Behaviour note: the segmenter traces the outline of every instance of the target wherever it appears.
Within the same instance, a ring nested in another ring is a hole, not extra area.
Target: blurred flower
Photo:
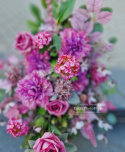
[[[46,46],[49,45],[52,40],[52,38],[51,34],[50,34],[47,32],[40,32],[36,34],[34,38],[34,42],[35,46],[39,49],[43,49],[44,47],[45,44]]]
[[[24,121],[20,118],[17,119],[13,118],[9,120],[7,126],[7,133],[13,135],[11,136],[16,137],[26,135],[28,134],[29,130],[28,122],[26,121],[22,122]]]
[[[97,137],[97,139],[103,141],[107,144],[108,144],[108,141],[105,135],[101,134],[98,134]]]
[[[61,40],[62,44],[60,54],[63,55],[61,54],[71,55],[75,57],[77,59],[81,59],[89,54],[89,53],[91,49],[90,45],[88,44],[89,40],[84,31],[80,31],[78,32],[71,28],[67,28],[69,29],[66,29],[60,33]]]
[[[73,88],[74,88],[76,92],[81,91],[83,91],[85,88],[89,83],[89,81],[86,76],[86,72],[82,73],[83,72],[78,72],[77,77],[78,79],[71,84],[73,84]]]
[[[12,86],[16,86],[17,83],[23,76],[22,72],[21,67],[16,65],[17,66],[10,66],[6,74],[6,78],[8,82],[9,81],[12,85]]]
[[[11,55],[7,58],[7,62],[9,66],[11,66],[18,65],[20,61],[19,58],[18,58],[15,56]]]
[[[0,126],[2,127],[6,125],[6,122],[2,119],[0,119]]]
[[[81,129],[84,125],[83,121],[77,121],[76,124],[76,129]]]
[[[16,36],[15,43],[15,48],[19,50],[20,52],[20,54],[25,54],[31,52],[33,48],[33,37],[30,33],[26,32],[22,32],[18,33],[18,35]]]
[[[30,73],[34,70],[41,70],[47,72],[51,69],[50,62],[49,63],[50,56],[49,56],[47,51],[43,52],[45,53],[40,54],[38,49],[33,50],[30,54],[28,54],[25,56],[24,65],[25,68],[27,73]]]
[[[35,132],[40,133],[42,128],[40,127],[36,127],[34,126],[33,128]]]
[[[98,102],[97,101],[96,96],[95,98],[95,94],[96,93],[92,92],[92,90],[88,90],[88,96],[87,94],[88,98],[87,97],[89,105],[90,104]]]
[[[49,101],[49,96],[50,98],[53,94],[53,90],[52,85],[49,81],[45,79],[43,73],[40,71],[34,71],[30,74],[26,75],[23,79],[19,81],[17,85],[17,89],[16,91],[23,104],[29,108],[30,109],[34,109],[38,104],[40,107],[44,107]]]
[[[3,69],[4,69],[4,63],[2,59],[0,59],[0,70]]]
[[[107,79],[110,74],[111,76],[111,72],[107,70],[103,67],[98,67],[96,66],[91,69],[92,79],[95,85],[99,85],[100,83],[104,83]]]
[[[0,89],[6,90],[4,91],[7,93],[11,93],[11,91],[12,85],[9,81],[0,79]]]
[[[59,74],[66,80],[73,78],[77,73],[79,69],[80,65],[79,66],[79,62],[75,59],[76,58],[70,55],[62,55],[62,56],[58,58],[57,64],[55,66],[55,70],[57,74]]]
[[[46,107],[47,111],[52,115],[59,116],[64,115],[67,111],[69,107],[69,103],[66,101],[62,101],[58,99],[55,100],[50,102],[46,105]]]
[[[56,82],[55,87],[55,94],[57,94],[59,99],[62,100],[67,101],[72,95],[71,91],[73,88],[71,82],[72,81],[62,79],[58,79]]]
[[[100,128],[104,128],[107,132],[109,129],[112,129],[112,126],[110,124],[106,123],[105,123],[101,120],[98,121],[98,125]]]
[[[93,129],[93,127],[91,123],[88,123],[82,127],[81,132],[84,137],[91,140],[91,144],[92,143],[94,147],[97,147],[97,145],[94,132]]]

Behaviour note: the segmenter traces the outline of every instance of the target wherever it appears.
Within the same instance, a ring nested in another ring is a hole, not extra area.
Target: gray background
[[[3,57],[7,56],[9,54],[17,54],[19,53],[14,50],[13,45],[14,39],[17,33],[17,32],[22,31],[26,29],[26,20],[29,19],[33,19],[30,13],[29,8],[29,3],[32,2],[40,6],[40,0],[0,0],[0,16],[1,14],[0,21],[0,56]],[[125,43],[125,29],[124,31],[125,25],[125,0],[104,0],[104,6],[108,6],[113,8],[114,12],[113,20],[105,26],[105,29],[104,38],[108,38],[113,36],[117,36],[119,40],[116,46],[115,45],[115,50],[110,53],[111,58],[109,62],[108,63],[104,61],[106,65],[112,68],[113,68],[113,77],[118,83],[119,87],[125,95],[125,80],[124,82],[125,74],[125,51],[124,47]],[[103,144],[99,142],[98,148],[94,149],[92,145],[91,145],[89,141],[80,136],[78,139],[73,140],[74,142],[78,147],[78,152],[84,152],[82,151],[91,152],[89,151],[96,152],[116,152],[114,151],[120,152],[124,152],[125,150],[125,122],[120,120],[118,124],[114,126],[114,130],[113,131],[109,131],[108,135],[109,143],[108,145]],[[6,134],[6,130],[5,127],[0,127],[0,152],[21,152],[24,150],[19,150],[19,146],[21,143],[23,139],[21,138],[17,138],[15,139],[11,137],[12,136]],[[110,98],[113,103],[120,109],[125,108],[125,100],[120,96],[116,94],[111,97]],[[81,4],[85,3],[85,0],[76,0],[76,9]],[[42,15],[45,17],[42,9],[41,7],[42,13]],[[95,127],[96,133],[97,131]]]

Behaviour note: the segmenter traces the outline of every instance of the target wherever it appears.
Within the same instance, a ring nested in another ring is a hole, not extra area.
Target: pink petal
[[[102,7],[103,1],[104,0],[87,0],[87,8],[90,12],[99,13]]]
[[[89,34],[93,31],[94,25],[92,21],[91,20],[85,24],[84,29],[87,34]]]
[[[113,14],[112,13],[107,11],[102,11],[104,12],[100,12],[97,16],[97,19],[100,24],[107,24],[112,18]]]
[[[90,39],[92,42],[96,42],[100,41],[103,35],[101,32],[95,32],[91,34]]]

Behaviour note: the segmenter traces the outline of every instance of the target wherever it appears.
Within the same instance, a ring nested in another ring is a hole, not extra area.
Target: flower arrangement
[[[9,56],[6,63],[1,59],[0,62],[1,75],[0,84],[0,96],[5,99],[0,105],[0,110],[9,120],[7,126],[7,133],[12,135],[13,137],[24,136],[25,134],[25,140],[22,147],[27,147],[26,152],[73,152],[77,151],[77,147],[69,141],[73,138],[73,137],[80,133],[86,138],[90,140],[94,147],[97,147],[96,139],[93,128],[95,124],[100,128],[102,133],[97,136],[97,139],[107,142],[106,133],[116,121],[115,117],[112,113],[108,113],[109,110],[114,110],[117,108],[110,102],[105,97],[117,91],[116,85],[111,78],[111,73],[100,61],[103,55],[113,50],[115,44],[117,40],[115,37],[111,38],[107,41],[103,41],[103,25],[109,22],[112,18],[112,9],[107,7],[102,8],[103,0],[87,0],[87,4],[82,6],[73,12],[75,0],[41,0],[42,3],[47,12],[45,20],[41,18],[41,14],[39,8],[35,5],[30,5],[30,9],[36,20],[35,22],[28,20],[28,32],[22,31],[16,36],[14,46],[24,58]]]

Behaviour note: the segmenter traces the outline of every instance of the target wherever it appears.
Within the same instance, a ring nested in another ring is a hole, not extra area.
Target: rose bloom
[[[33,71],[32,73],[27,75],[22,79],[18,82],[17,86],[17,90],[16,91],[18,96],[24,105],[28,107],[30,109],[34,109],[38,104],[40,107],[44,107],[49,101],[49,99],[53,94],[53,88],[51,82],[45,79],[43,74],[42,71]]]
[[[54,100],[56,101],[51,101],[50,103],[46,105],[46,108],[51,115],[59,116],[64,115],[67,111],[69,107],[69,103],[66,101],[62,101],[58,99]]]
[[[22,32],[18,33],[18,35],[16,36],[15,43],[15,48],[19,50],[20,52],[20,54],[25,54],[31,52],[33,48],[33,37],[30,33],[26,32]]]
[[[60,142],[60,139],[52,133],[48,132],[46,132],[41,138],[37,139],[33,147],[34,152],[66,152],[64,144],[61,140]]]
[[[7,126],[7,133],[13,135],[11,136],[16,137],[26,135],[28,134],[29,130],[28,122],[26,121],[22,122],[24,121],[20,118],[14,119],[16,118],[11,118],[13,119],[9,119]]]
[[[50,72],[49,71],[51,68],[50,62],[49,61],[50,57],[47,51],[43,52],[45,53],[40,54],[38,49],[34,49],[31,53],[26,55],[25,57],[24,64],[25,69],[27,73],[30,73],[34,70],[42,70],[46,72]]]
[[[58,75],[59,74],[66,80],[73,78],[77,73],[80,67],[80,65],[76,58],[70,55],[62,55],[62,56],[58,58],[57,64],[55,66],[55,71]]]

